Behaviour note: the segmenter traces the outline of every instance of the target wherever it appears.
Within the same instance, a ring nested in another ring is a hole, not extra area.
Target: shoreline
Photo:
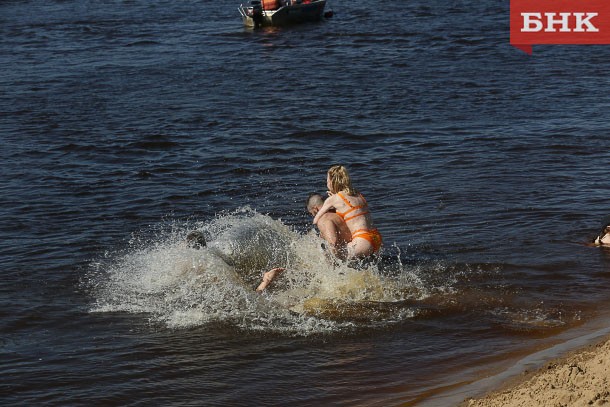
[[[575,406],[605,405],[610,402],[610,315],[600,315],[577,329],[555,337],[562,340],[551,342],[541,350],[534,351],[508,365],[496,373],[454,387],[450,390],[433,395],[413,404],[422,407],[443,407],[447,406],[472,407]]]
[[[468,397],[458,404],[459,407],[485,407],[562,406],[581,406],[604,405],[610,403],[610,327],[586,336],[590,341],[585,345],[569,350],[557,357],[546,359],[542,365],[533,370],[524,370],[517,376],[511,375],[502,385],[482,396]],[[568,345],[569,341],[560,347]]]

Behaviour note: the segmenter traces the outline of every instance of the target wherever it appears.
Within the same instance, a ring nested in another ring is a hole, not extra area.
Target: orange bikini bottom
[[[362,238],[370,242],[374,249],[374,253],[378,252],[382,244],[382,237],[377,229],[359,229],[352,234],[352,239],[358,238]]]

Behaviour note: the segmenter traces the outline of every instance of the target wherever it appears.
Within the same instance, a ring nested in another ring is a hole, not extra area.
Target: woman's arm
[[[334,200],[335,196],[334,195],[326,199],[323,205],[320,209],[316,215],[313,220],[313,224],[317,224],[317,223],[321,217],[323,215],[327,212],[332,208],[334,208]]]

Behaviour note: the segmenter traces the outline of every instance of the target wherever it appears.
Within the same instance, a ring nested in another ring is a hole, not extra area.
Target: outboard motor
[[[263,11],[262,6],[260,1],[254,0],[252,2],[251,0],[252,12],[252,18],[254,23],[254,27],[258,29],[261,25],[262,27],[263,19]]]

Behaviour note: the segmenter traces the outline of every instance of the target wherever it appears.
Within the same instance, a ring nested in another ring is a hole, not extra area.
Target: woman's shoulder
[[[344,202],[349,201],[354,198],[345,191],[340,191],[338,192],[331,197],[335,198],[337,201]]]
[[[334,204],[343,202],[343,199],[341,195],[340,196],[341,192],[337,193],[336,193],[329,196],[326,201]]]
[[[356,195],[352,195],[348,194],[344,191],[343,190],[341,197],[338,199],[344,204],[351,207],[356,206],[361,206],[366,205],[366,201],[362,195],[363,194],[357,193]]]
[[[364,200],[364,199],[363,195],[359,192],[355,192],[355,194],[348,194],[345,192],[344,191],[343,195],[345,198],[350,200],[351,201],[357,201]]]

